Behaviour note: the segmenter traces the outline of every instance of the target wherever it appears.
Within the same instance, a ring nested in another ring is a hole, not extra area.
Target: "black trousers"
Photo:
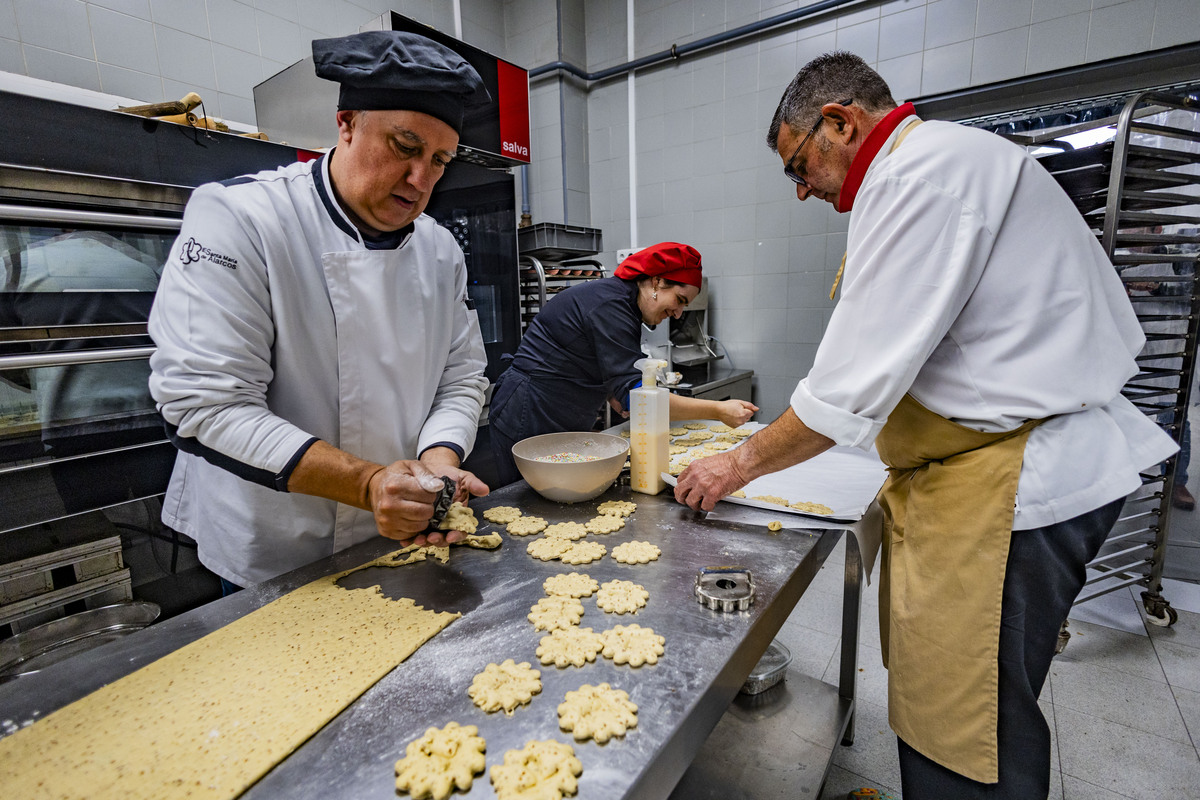
[[[1124,501],[1118,500],[1088,513],[1048,527],[1013,532],[1003,588],[1001,631],[999,641],[999,783],[987,784],[976,782],[937,764],[898,739],[903,800],[1044,800],[1049,792],[1051,732],[1037,702],[1053,658],[1059,631],[1085,581],[1085,564],[1093,559],[1117,520]]]

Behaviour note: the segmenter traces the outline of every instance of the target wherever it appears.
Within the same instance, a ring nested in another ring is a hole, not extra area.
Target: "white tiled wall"
[[[0,70],[98,91],[141,102],[177,99],[192,90],[204,97],[206,114],[253,126],[255,122],[251,88],[258,83],[310,53],[313,38],[344,35],[391,9],[447,32],[453,32],[453,6],[450,0],[169,0],[0,0]],[[491,51],[504,50],[503,4],[492,0],[466,0],[462,3],[463,37]]]

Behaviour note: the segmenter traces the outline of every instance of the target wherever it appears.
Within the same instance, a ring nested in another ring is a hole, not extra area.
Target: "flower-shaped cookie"
[[[518,508],[510,506],[495,506],[484,511],[483,514],[484,519],[490,522],[501,524],[509,524],[522,516],[522,512]]]
[[[574,546],[571,540],[554,537],[540,537],[527,545],[527,552],[535,558],[545,561],[557,559],[565,552]]]
[[[585,522],[585,527],[588,532],[595,534],[605,534],[614,532],[624,527],[625,523],[623,516],[605,514],[601,514]]]
[[[522,516],[507,524],[506,529],[511,535],[516,535],[521,536],[539,533],[547,527],[547,521],[543,518],[535,516]]]
[[[476,725],[461,726],[455,722],[451,722],[441,729],[433,727],[426,730],[424,735],[407,746],[406,755],[396,763],[396,786],[398,791],[406,792],[419,799],[445,800],[456,788],[465,792],[471,788],[474,776],[484,770],[486,745],[484,739],[478,736]]]
[[[553,575],[543,583],[543,588],[548,595],[559,595],[578,598],[591,596],[598,589],[598,582],[587,575],[575,572]]]
[[[562,730],[570,732],[578,742],[590,738],[602,745],[614,736],[623,737],[628,729],[637,726],[637,705],[629,700],[628,692],[612,688],[607,682],[595,686],[584,684],[576,691],[567,691],[564,702],[558,706],[559,723]]]
[[[556,630],[541,639],[535,652],[542,664],[547,665],[552,663],[559,668],[570,666],[581,666],[596,659],[603,646],[603,640],[600,634],[596,633],[590,628],[571,627]]]
[[[658,657],[664,653],[665,638],[655,633],[651,628],[631,624],[627,626],[617,625],[601,634],[604,642],[602,655],[613,660],[615,664],[628,664],[632,667],[638,667],[645,663],[653,664],[657,663]]]
[[[575,794],[578,786],[577,778],[582,772],[582,764],[574,755],[574,750],[570,745],[552,740],[531,740],[521,750],[510,750],[505,753],[503,764],[492,766],[489,775],[494,790],[499,800],[561,800],[562,796]]]
[[[558,538],[573,541],[584,538],[588,532],[585,526],[581,523],[568,521],[550,525],[545,529],[544,536]]]
[[[607,551],[606,547],[598,542],[588,541],[582,541],[572,544],[570,548],[559,555],[559,559],[565,563],[572,564],[585,564],[603,557]]]
[[[601,503],[597,508],[597,512],[602,515],[614,515],[624,517],[631,515],[636,509],[636,503],[631,501],[617,500],[611,500]]]
[[[641,564],[657,559],[661,553],[660,548],[651,542],[634,540],[614,547],[611,556],[616,562],[628,564]]]
[[[619,614],[634,613],[645,605],[649,595],[647,591],[641,586],[629,581],[615,580],[602,584],[597,594],[597,606],[606,612]]]
[[[584,612],[582,602],[577,598],[554,595],[538,599],[536,604],[532,606],[527,618],[534,625],[535,629],[550,631],[573,626],[578,624]]]
[[[502,709],[510,717],[516,708],[529,702],[533,695],[541,692],[540,670],[532,669],[529,662],[516,663],[511,659],[507,659],[500,664],[491,663],[480,673],[475,676],[468,692],[476,706],[489,714]]]

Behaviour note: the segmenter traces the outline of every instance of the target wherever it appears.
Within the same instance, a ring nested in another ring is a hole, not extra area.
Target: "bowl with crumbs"
[[[512,451],[515,462],[522,476],[531,487],[544,497],[555,502],[574,503],[591,499],[601,494],[611,486],[621,472],[628,456],[629,441],[619,436],[594,432],[560,432],[531,437],[513,444]]]

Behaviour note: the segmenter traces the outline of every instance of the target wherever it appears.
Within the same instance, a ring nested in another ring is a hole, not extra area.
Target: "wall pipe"
[[[629,176],[629,195],[630,229],[629,247],[635,250],[639,249],[638,241],[637,172],[635,72],[630,70],[627,77]],[[635,31],[634,0],[627,0],[627,57],[633,59],[635,52]]]
[[[668,49],[595,72],[588,72],[568,62],[560,60],[529,70],[530,79],[555,71],[564,71],[590,83],[608,78],[668,60],[678,60],[687,55],[795,21],[850,5],[861,5],[878,0],[820,0],[807,6],[770,17],[691,42],[680,45],[674,44]]]

